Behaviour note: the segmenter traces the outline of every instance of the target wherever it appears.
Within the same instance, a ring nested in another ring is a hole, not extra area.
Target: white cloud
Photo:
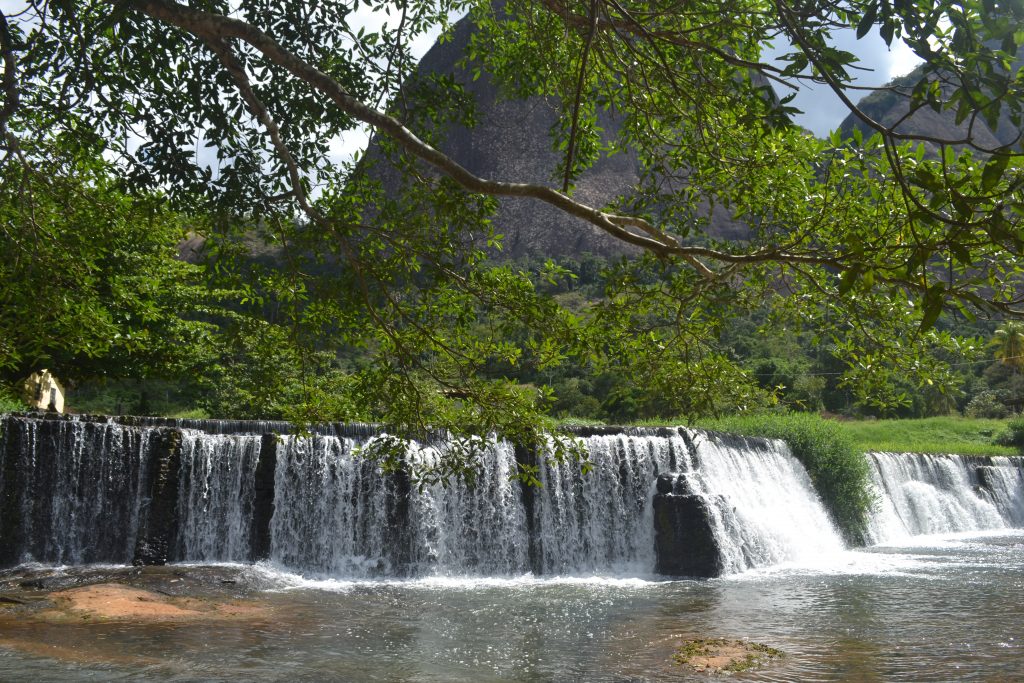
[[[906,45],[896,40],[890,49],[877,32],[873,32],[858,40],[853,29],[834,34],[836,48],[856,54],[860,61],[850,71],[854,79],[854,85],[861,87],[875,87],[883,85],[897,76],[905,75],[921,62]],[[804,112],[795,117],[796,122],[819,136],[827,135],[838,126],[849,113],[848,109],[833,91],[826,85],[804,84],[791,104]],[[792,50],[788,46],[773,49],[767,58],[774,59]],[[853,90],[848,95],[855,102],[864,96],[866,92]],[[780,95],[786,94],[783,89],[776,86]]]

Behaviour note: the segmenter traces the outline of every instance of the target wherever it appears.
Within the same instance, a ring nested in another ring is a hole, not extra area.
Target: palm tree
[[[995,347],[994,358],[1011,367],[1015,373],[1024,368],[1024,323],[1011,320],[996,330],[989,346]]]

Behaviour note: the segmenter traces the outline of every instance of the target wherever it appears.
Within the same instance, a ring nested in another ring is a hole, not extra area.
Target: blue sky
[[[856,54],[860,60],[857,70],[852,71],[856,79],[856,85],[875,87],[885,84],[895,77],[910,72],[921,61],[902,43],[896,40],[891,50],[876,32],[870,33],[860,40],[856,38],[855,32],[851,29],[836,36],[836,48]],[[803,114],[797,117],[797,122],[817,135],[823,137],[827,135],[841,123],[849,111],[827,86],[804,85],[791,105],[803,110]],[[775,47],[774,56],[790,52],[788,48]],[[865,93],[851,92],[851,99],[857,102]],[[780,95],[787,94],[777,86]]]

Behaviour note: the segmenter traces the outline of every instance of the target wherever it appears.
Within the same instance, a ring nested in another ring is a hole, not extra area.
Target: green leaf
[[[923,315],[919,330],[921,332],[926,331],[932,327],[942,313],[945,291],[945,287],[940,283],[935,283],[926,292],[922,303],[923,311]]]
[[[870,31],[873,26],[877,16],[878,6],[878,2],[872,2],[866,7],[864,15],[858,24],[856,32],[857,38],[860,39],[864,37]]]
[[[1001,179],[1010,159],[1010,155],[995,153],[984,166],[981,181],[983,191],[989,192],[996,187]]]
[[[841,274],[838,289],[838,293],[843,296],[853,289],[861,275],[862,269],[858,265],[845,271]]]

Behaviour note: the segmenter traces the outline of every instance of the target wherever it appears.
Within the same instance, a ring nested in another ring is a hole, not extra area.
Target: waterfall
[[[8,417],[4,421],[0,457],[3,472],[0,489],[0,564],[32,561],[58,564],[107,563],[126,563],[131,561],[141,514],[145,512],[144,489],[154,431],[126,427],[110,422],[44,421],[30,418]]]
[[[654,532],[651,500],[657,475],[671,469],[672,454],[686,448],[681,438],[621,435],[593,435],[583,439],[592,470],[582,475],[579,465],[563,462],[540,468],[542,488],[534,494],[540,570],[546,574],[593,572],[629,574],[650,574],[654,567]]]
[[[320,575],[356,577],[394,574],[403,559],[400,555],[401,544],[394,542],[394,536],[408,529],[395,529],[400,498],[396,480],[383,476],[372,462],[355,457],[354,451],[359,442],[351,438],[314,435],[306,437],[282,437],[278,445],[275,478],[275,509],[271,524],[271,559],[279,565],[309,571]]]
[[[992,457],[991,466],[977,468],[980,482],[993,501],[1008,526],[1017,527],[1024,527],[1024,465],[1019,458],[1013,459],[1006,457]]]
[[[211,562],[268,560],[284,568],[317,577],[510,576],[523,574],[647,576],[658,568],[668,574],[713,575],[814,558],[843,548],[805,470],[781,441],[730,437],[690,429],[578,429],[574,434],[587,456],[585,475],[577,462],[550,462],[550,452],[520,451],[496,438],[480,439],[473,482],[418,484],[403,470],[388,472],[359,452],[383,436],[374,425],[321,425],[307,434],[280,423],[71,418],[6,416],[0,422],[0,567],[30,561],[57,563],[202,561]],[[869,456],[881,504],[871,520],[870,540],[881,543],[917,534],[1024,526],[1024,471],[1017,459],[875,453]],[[411,444],[404,457],[411,466],[438,464],[459,444],[440,439],[430,444]],[[536,466],[541,488],[523,488],[514,476],[520,466]],[[667,546],[680,562],[663,564]],[[690,569],[696,561],[711,569]]]
[[[655,522],[652,504],[659,475],[682,476],[689,494],[705,498],[727,572],[802,557],[811,549],[827,550],[839,544],[802,468],[780,443],[755,440],[729,441],[698,431],[602,428],[578,433],[590,471],[583,475],[577,462],[549,462],[550,453],[522,454],[538,471],[541,489],[524,489],[513,477],[521,463],[512,445],[492,439],[481,440],[474,482],[418,485],[405,472],[383,472],[379,464],[358,454],[380,435],[374,426],[324,425],[301,435],[284,423],[26,417],[5,419],[0,477],[0,537],[13,552],[0,556],[0,562],[251,561],[259,558],[308,575],[355,578],[438,575],[506,576],[532,572],[548,575],[594,574],[649,575],[655,570]],[[437,464],[453,444],[442,441],[430,445],[412,444],[405,457],[412,464]]]
[[[329,436],[285,437],[279,445],[275,486],[277,497],[271,528],[272,559],[283,566],[306,569],[322,575],[353,577],[432,574],[506,575],[528,571],[526,519],[520,489],[510,478],[516,467],[513,450],[508,444],[490,441],[479,457],[479,473],[472,487],[452,484],[416,487],[402,473],[384,474],[376,463],[358,457],[356,450],[370,442]],[[408,457],[429,462],[442,456],[436,449],[414,445]]]
[[[972,531],[1004,528],[1024,524],[1024,480],[1020,464],[1008,458],[985,459],[983,465],[962,456],[900,453],[870,453],[873,482],[879,496],[879,506],[870,521],[869,538],[872,543],[893,542],[914,535]]]
[[[444,574],[509,575],[529,571],[529,540],[525,507],[520,486],[511,479],[517,466],[511,444],[490,439],[479,459],[479,473],[472,487],[435,484],[421,491],[414,489],[410,492],[412,516],[422,550],[419,563],[420,570]],[[411,457],[429,462],[443,456],[436,448],[418,449]]]
[[[179,517],[179,532],[173,557],[198,561],[246,561],[250,559],[254,498],[255,472],[260,451],[261,439],[259,435],[224,436],[183,429],[181,450],[177,508]]]
[[[775,440],[734,438],[694,431],[691,437],[696,446],[691,462],[683,475],[684,486],[693,492],[706,497],[712,510],[712,525],[721,550],[726,574],[789,561],[805,560],[842,550],[843,542],[827,515],[804,468],[790,453],[785,443]]]

